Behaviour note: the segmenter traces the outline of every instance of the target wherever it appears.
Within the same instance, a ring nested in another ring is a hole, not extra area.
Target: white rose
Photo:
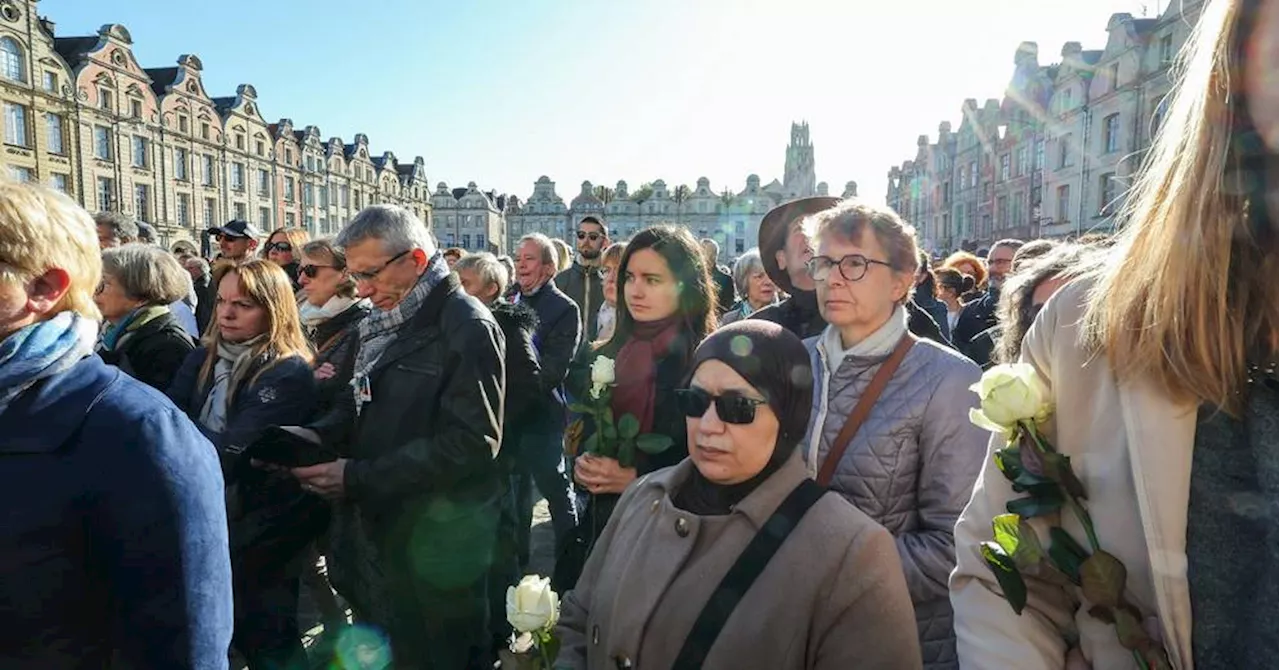
[[[1019,421],[1043,422],[1051,412],[1047,388],[1032,365],[1021,363],[995,366],[984,373],[980,381],[970,387],[980,398],[981,409],[970,409],[970,419],[974,424],[993,432],[1010,433]]]
[[[615,361],[605,356],[599,356],[593,362],[591,366],[591,382],[595,385],[609,385],[615,382]]]
[[[559,612],[559,599],[555,591],[550,588],[550,579],[528,574],[517,585],[508,587],[506,598],[507,620],[515,630],[522,633],[546,630],[554,626],[558,620]]]

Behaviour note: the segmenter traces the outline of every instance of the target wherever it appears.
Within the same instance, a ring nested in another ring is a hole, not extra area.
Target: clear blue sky
[[[862,196],[882,201],[887,167],[914,156],[917,134],[935,135],[939,120],[950,119],[957,128],[962,99],[999,97],[1011,74],[1014,51],[1022,39],[1039,42],[1041,64],[1057,61],[1063,41],[1081,41],[1086,49],[1103,47],[1107,20],[1113,11],[1154,16],[1169,0],[892,0],[872,3],[843,0],[581,0],[467,0],[462,2],[294,0],[42,0],[38,9],[56,22],[59,36],[91,34],[104,23],[122,23],[133,34],[135,53],[145,68],[172,65],[181,53],[196,53],[205,64],[204,81],[213,95],[231,95],[239,83],[255,84],[267,121],[289,116],[297,127],[315,123],[325,137],[368,133],[375,154],[389,148],[402,160],[424,156],[430,181],[459,186],[470,181],[527,199],[537,176],[548,174],[568,201],[585,179],[610,185],[623,178],[632,186],[661,177],[673,186],[707,176],[715,189],[741,189],[748,173],[780,179],[791,120],[809,120],[819,176],[838,194],[847,180],[857,180]]]

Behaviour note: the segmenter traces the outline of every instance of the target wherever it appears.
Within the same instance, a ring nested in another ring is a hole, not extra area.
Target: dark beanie
[[[813,393],[813,377],[809,354],[800,339],[782,326],[768,321],[748,319],[732,323],[708,336],[696,350],[690,371],[695,371],[704,361],[717,360],[729,366],[762,394],[779,421],[779,434],[769,466],[776,467],[786,460],[805,435],[810,415]]]

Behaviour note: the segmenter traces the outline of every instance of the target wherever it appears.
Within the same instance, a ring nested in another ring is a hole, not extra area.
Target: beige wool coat
[[[558,630],[563,645],[555,667],[612,670],[622,667],[665,670],[672,666],[695,620],[730,567],[780,503],[807,476],[798,452],[727,515],[699,517],[673,507],[672,496],[695,467],[690,460],[643,477],[627,489],[587,562],[576,588],[565,595]],[[706,658],[706,670],[919,669],[921,662],[913,611],[892,535],[838,495],[827,494],[810,509],[736,607]]]

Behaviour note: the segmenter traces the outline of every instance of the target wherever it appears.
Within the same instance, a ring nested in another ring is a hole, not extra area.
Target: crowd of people
[[[208,259],[191,243],[157,247],[154,230],[119,213],[91,214],[42,186],[0,182],[0,489],[7,520],[0,531],[0,666],[18,668],[226,668],[232,658],[253,668],[492,668],[514,633],[505,617],[506,589],[530,569],[534,500],[545,498],[554,534],[560,668],[1143,668],[1114,628],[1088,616],[1079,587],[1044,574],[1027,575],[1028,603],[1018,616],[980,550],[998,516],[1021,491],[991,454],[1005,444],[969,419],[984,368],[1026,362],[1051,391],[1056,412],[1045,436],[1074,463],[1096,523],[1088,529],[1129,568],[1126,596],[1175,668],[1277,667],[1277,207],[1276,0],[1212,0],[1203,11],[1160,132],[1114,237],[997,241],[987,249],[932,258],[897,212],[865,202],[816,196],[782,204],[762,219],[758,246],[722,268],[719,247],[678,225],[656,225],[622,241],[596,216],[578,221],[573,246],[535,233],[519,239],[511,257],[441,248],[421,219],[394,204],[365,207],[331,240],[288,227],[266,233],[238,219],[208,231],[218,250]],[[299,634],[302,595],[317,606],[325,634],[308,651]],[[646,446],[634,452],[600,449],[622,439]],[[608,414],[590,409],[605,388]]]

